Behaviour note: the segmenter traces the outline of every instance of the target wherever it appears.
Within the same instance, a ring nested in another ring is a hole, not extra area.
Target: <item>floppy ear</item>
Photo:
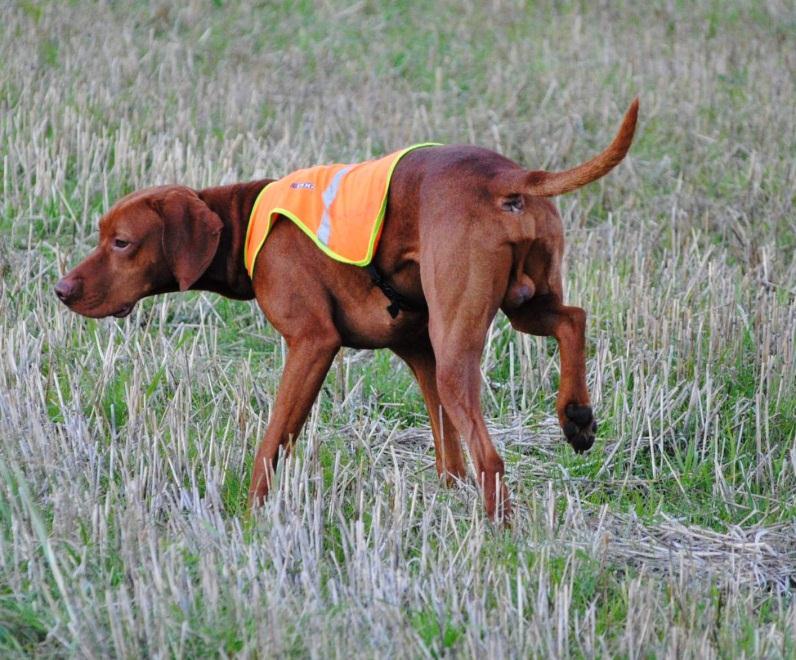
[[[167,192],[161,201],[160,210],[163,223],[162,244],[167,263],[178,283],[180,291],[185,291],[197,281],[209,266],[217,250],[223,225],[221,220],[193,190],[186,188],[176,188]]]

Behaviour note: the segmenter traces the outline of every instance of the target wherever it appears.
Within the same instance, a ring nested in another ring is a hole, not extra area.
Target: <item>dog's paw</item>
[[[593,416],[592,410],[590,406],[570,403],[565,407],[565,420],[562,426],[565,436],[567,440],[576,452],[581,453],[586,451],[591,448],[594,442],[597,429],[597,424]]]

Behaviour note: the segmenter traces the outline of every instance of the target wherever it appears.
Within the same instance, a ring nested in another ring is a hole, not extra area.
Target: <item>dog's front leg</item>
[[[394,352],[404,360],[413,372],[425,401],[429,416],[435,447],[436,467],[439,477],[445,480],[447,485],[452,485],[458,480],[463,480],[466,476],[466,467],[459,434],[441,403],[436,380],[436,363],[434,354],[428,336],[410,346],[393,347]]]
[[[597,426],[593,416],[586,380],[585,343],[586,312],[581,308],[561,305],[551,296],[533,300],[518,309],[506,310],[513,327],[518,330],[534,335],[555,337],[559,345],[561,365],[561,372],[557,402],[557,413],[563,431],[568,441],[576,451],[581,452],[590,448],[594,441]]]
[[[265,436],[259,447],[255,458],[248,500],[250,508],[261,505],[268,493],[277,464],[279,447],[289,454],[292,443],[302,428],[327,373],[341,345],[338,334],[330,332],[320,336],[316,333],[304,335],[291,341],[274,408]]]

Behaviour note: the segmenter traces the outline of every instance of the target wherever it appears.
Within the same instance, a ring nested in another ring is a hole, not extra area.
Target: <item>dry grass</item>
[[[669,2],[650,9],[635,3],[544,3],[536,7],[498,0],[491,3],[290,3],[248,9],[195,2],[134,7],[26,2],[2,5],[0,73],[0,654],[76,656],[462,656],[793,657],[796,653],[796,232],[793,203],[796,180],[796,15],[790,2]],[[607,143],[626,104],[638,92],[643,100],[641,130],[630,156],[617,173],[559,202],[569,232],[567,295],[590,312],[589,380],[602,431],[587,457],[573,456],[552,419],[558,355],[547,341],[515,335],[500,318],[492,329],[484,359],[486,414],[507,462],[518,515],[511,533],[486,523],[473,486],[446,491],[435,480],[427,418],[410,377],[387,353],[347,352],[333,369],[298,450],[279,475],[279,492],[253,521],[242,515],[252,451],[267,422],[283,357],[282,343],[253,306],[199,294],[148,301],[126,320],[91,321],[68,314],[51,294],[55,277],[93,245],[97,217],[116,197],[134,188],[171,181],[200,186],[286,172],[313,162],[362,158],[424,139],[471,142],[498,149],[533,168],[570,166]]]

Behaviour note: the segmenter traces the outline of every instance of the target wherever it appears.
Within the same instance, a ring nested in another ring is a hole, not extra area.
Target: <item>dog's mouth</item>
[[[117,318],[123,318],[129,315],[132,311],[136,303],[129,303],[124,305],[114,312],[111,315]]]

